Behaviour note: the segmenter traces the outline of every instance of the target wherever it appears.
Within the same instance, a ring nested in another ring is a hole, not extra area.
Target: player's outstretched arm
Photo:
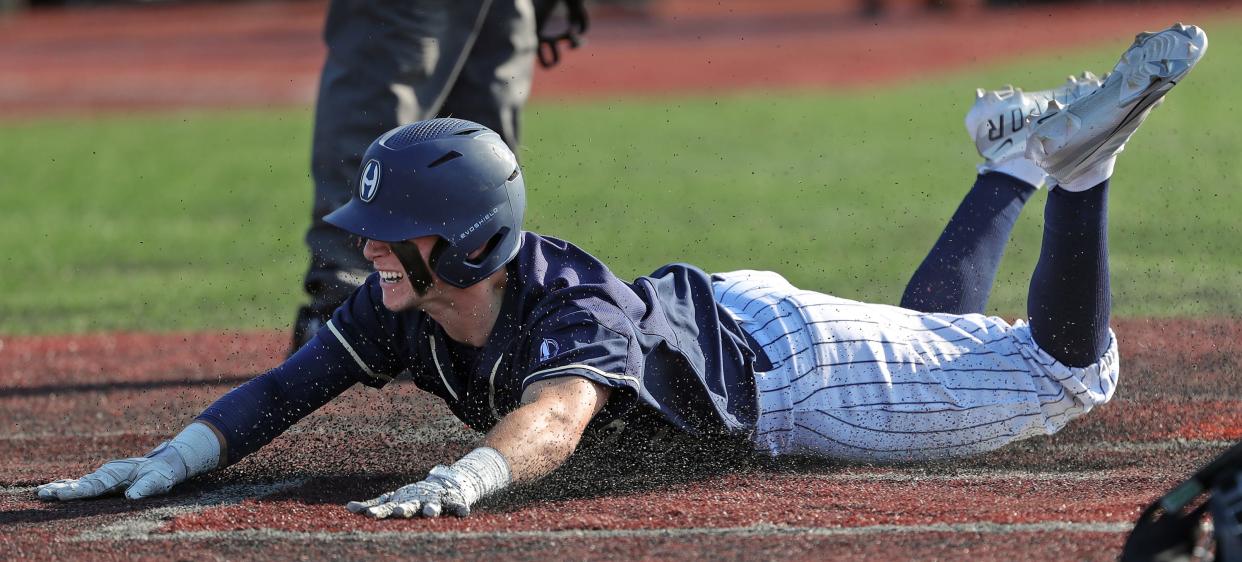
[[[523,395],[523,406],[509,414],[489,432],[482,445],[452,465],[434,467],[426,479],[364,502],[351,502],[346,506],[350,511],[378,518],[423,516],[434,517],[446,512],[459,516],[467,516],[476,501],[515,482],[532,481],[548,474],[564,463],[576,448],[588,423],[607,401],[611,390],[584,378],[565,377],[541,381],[531,385]]]
[[[507,458],[513,482],[517,483],[538,480],[563,464],[575,450],[589,422],[605,405],[611,392],[608,388],[584,378],[571,376],[540,381],[530,385],[523,395],[523,406],[508,415],[488,433],[483,443],[501,452]]]
[[[163,443],[144,456],[109,461],[93,472],[79,479],[63,479],[39,486],[37,492],[40,499],[48,501],[63,501],[94,498],[122,491],[128,499],[135,500],[166,493],[174,486],[192,477],[215,469],[219,464],[221,453],[221,443],[215,432],[202,421],[192,423],[172,440]]]

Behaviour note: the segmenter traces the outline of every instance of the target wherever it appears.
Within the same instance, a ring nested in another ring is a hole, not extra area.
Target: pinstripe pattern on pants
[[[774,272],[738,271],[714,274],[715,299],[758,341],[775,368],[756,374],[759,416],[753,439],[757,449],[770,455],[805,454],[852,460],[893,462],[958,457],[996,449],[1013,441],[1056,432],[1070,420],[1111,399],[1118,380],[1117,340],[1110,330],[1110,347],[1096,363],[1080,369],[1062,365],[1038,347],[1022,320],[1012,325],[995,316],[923,313],[894,306],[863,303],[798,289]]]

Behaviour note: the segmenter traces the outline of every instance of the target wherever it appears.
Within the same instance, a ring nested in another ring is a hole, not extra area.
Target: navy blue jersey
[[[740,326],[714,301],[710,277],[698,268],[683,264],[668,265],[629,284],[620,280],[600,261],[568,242],[525,232],[521,252],[506,268],[509,276],[499,317],[484,347],[476,349],[450,340],[438,324],[420,310],[394,313],[383,307],[378,275],[373,275],[334,315],[327,328],[317,335],[325,345],[343,345],[356,362],[362,383],[379,387],[407,369],[419,387],[444,399],[456,416],[475,429],[485,431],[518,406],[524,389],[538,381],[567,376],[582,377],[615,390],[607,404],[588,429],[597,429],[619,419],[656,417],[690,434],[728,433],[752,429],[756,415],[753,373],[755,357]]]

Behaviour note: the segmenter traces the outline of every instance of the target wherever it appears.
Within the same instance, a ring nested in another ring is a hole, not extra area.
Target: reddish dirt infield
[[[245,461],[156,500],[135,503],[116,498],[52,505],[34,500],[34,486],[55,478],[78,476],[106,460],[141,453],[166,438],[217,396],[280,360],[285,333],[102,334],[61,337],[0,337],[0,490],[0,559],[254,559],[395,557],[489,559],[961,559],[1114,559],[1139,509],[1242,436],[1242,327],[1233,319],[1119,320],[1124,374],[1117,398],[1058,433],[964,461],[886,467],[797,460],[774,464],[743,455],[683,450],[648,457],[586,451],[545,481],[488,500],[469,519],[374,521],[348,514],[342,505],[421,478],[429,467],[467,451],[475,437],[433,400],[403,382],[382,391],[354,389]],[[1019,56],[1033,49],[1066,50],[1085,41],[1111,41],[1179,19],[1208,25],[1214,18],[1235,17],[1230,4],[1172,3],[901,16],[875,21],[849,18],[814,1],[786,0],[785,9],[740,20],[726,2],[687,0],[646,17],[601,17],[586,50],[570,54],[561,68],[536,77],[536,98],[790,87],[859,87]],[[41,12],[0,20],[0,116],[11,118],[48,112],[301,104],[311,101],[323,48],[317,40],[325,3],[319,0]],[[1035,39],[1015,41],[1015,27],[1054,19]]]
[[[432,465],[468,450],[473,436],[438,403],[404,383],[382,391],[358,388],[306,419],[266,449],[171,496],[137,504],[117,498],[67,504],[45,504],[34,499],[33,486],[49,479],[82,474],[106,459],[127,456],[155,445],[224,391],[280,360],[283,333],[107,334],[60,337],[11,337],[0,339],[0,420],[9,431],[0,441],[0,550],[5,556],[123,558],[128,556],[267,559],[301,556],[411,555],[460,558],[679,558],[716,559],[870,557],[885,559],[971,557],[998,559],[1113,558],[1140,508],[1242,436],[1242,327],[1233,320],[1120,320],[1124,377],[1114,402],[1074,422],[1057,436],[1029,440],[990,454],[965,460],[914,465],[875,466],[802,460],[773,464],[747,456],[690,450],[640,457],[599,451],[584,453],[548,480],[487,501],[466,519],[374,521],[347,513],[341,505],[417,479]]]

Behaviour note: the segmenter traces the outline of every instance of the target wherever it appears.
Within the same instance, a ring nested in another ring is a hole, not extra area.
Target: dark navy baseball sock
[[[902,297],[900,306],[924,312],[964,314],[984,312],[1006,244],[1023,207],[1036,190],[1034,186],[1005,174],[992,172],[980,175],[957,209],[932,249],[911,278]]]
[[[1109,343],[1109,323],[1111,304],[1107,242],[1107,200],[1108,180],[1083,192],[1069,192],[1058,188],[1050,190],[1045,209],[1045,221],[1040,256],[1032,277],[1028,299],[1028,314],[1033,338],[1040,347],[1062,363],[1075,367],[1087,366],[1098,360],[1106,350]]]

